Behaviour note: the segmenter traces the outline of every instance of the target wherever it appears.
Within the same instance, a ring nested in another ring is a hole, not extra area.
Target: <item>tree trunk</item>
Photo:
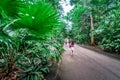
[[[94,34],[92,32],[94,29],[94,25],[93,18],[92,14],[90,14],[91,26],[91,44],[92,46],[96,44],[95,43]]]

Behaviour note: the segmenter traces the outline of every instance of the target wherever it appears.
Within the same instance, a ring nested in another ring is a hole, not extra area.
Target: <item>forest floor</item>
[[[64,46],[65,50],[66,50],[63,54],[61,68],[59,76],[60,76],[61,80],[120,80],[120,58],[115,55],[107,53],[96,47],[84,46],[82,44],[82,47],[78,45],[75,45],[74,55],[70,55],[71,51],[70,50],[67,46]]]

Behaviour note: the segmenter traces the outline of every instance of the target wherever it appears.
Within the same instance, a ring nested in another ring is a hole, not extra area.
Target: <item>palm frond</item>
[[[17,16],[20,8],[23,7],[23,2],[20,0],[2,0],[0,3],[0,14],[4,13],[8,16],[12,16],[13,17]]]
[[[59,16],[57,12],[50,4],[43,1],[41,1],[36,3],[35,3],[31,5],[29,3],[30,7],[29,5],[28,8],[26,8],[22,9],[22,11],[19,15],[21,19],[20,21],[19,19],[18,23],[17,21],[15,25],[13,25],[13,28],[19,29],[20,28],[25,28],[29,30],[30,32],[31,33],[37,35],[46,35],[44,34],[48,33],[54,29],[54,27],[58,26],[59,24]]]

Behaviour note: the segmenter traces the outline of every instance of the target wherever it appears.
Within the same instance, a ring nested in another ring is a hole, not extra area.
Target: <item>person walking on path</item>
[[[69,39],[66,38],[65,40],[65,44],[68,48],[69,46]]]
[[[72,41],[69,42],[69,47],[72,52],[71,53],[72,56],[74,52],[74,42]]]

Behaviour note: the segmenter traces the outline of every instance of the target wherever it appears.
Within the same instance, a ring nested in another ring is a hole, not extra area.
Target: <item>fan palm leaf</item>
[[[21,9],[23,11],[18,15],[20,16],[20,20],[13,25],[12,24],[12,28],[18,29],[20,28],[24,28],[29,30],[30,32],[30,33],[41,36],[46,34],[47,33],[48,33],[53,30],[56,26],[58,26],[60,22],[59,23],[60,19],[59,21],[59,16],[57,12],[58,11],[54,9],[50,4],[45,2],[46,1],[40,1],[38,2],[30,5],[30,3],[27,8]]]

